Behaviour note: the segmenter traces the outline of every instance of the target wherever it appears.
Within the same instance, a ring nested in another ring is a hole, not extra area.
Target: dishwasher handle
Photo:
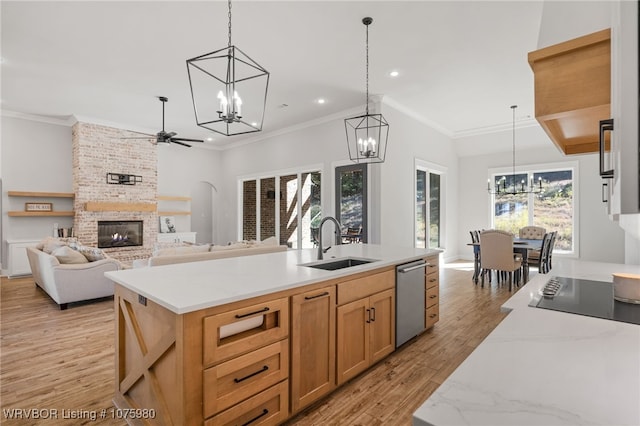
[[[417,265],[412,266],[398,269],[397,272],[401,273],[405,273],[419,269],[424,268],[428,265],[426,264],[428,263],[424,262]]]

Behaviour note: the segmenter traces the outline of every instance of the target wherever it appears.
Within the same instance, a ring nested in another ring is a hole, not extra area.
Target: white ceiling
[[[509,1],[237,1],[232,3],[232,42],[271,73],[263,131],[249,136],[265,135],[325,117],[364,111],[365,87],[365,28],[360,20],[367,15],[375,19],[369,30],[370,48],[370,93],[383,95],[387,103],[420,119],[454,138],[512,124],[510,105],[518,104],[518,120],[533,116],[533,75],[527,62],[527,53],[536,50],[543,2]],[[223,137],[195,126],[185,60],[227,46],[227,1],[56,2],[1,1],[1,100],[3,113],[34,114],[63,119],[77,118],[139,131],[157,132],[161,127],[161,105],[156,96],[167,96],[166,129],[186,138],[216,138],[207,146],[220,149],[247,136]],[[399,70],[400,77],[389,78],[390,70]],[[314,102],[321,97],[328,101],[322,106]]]

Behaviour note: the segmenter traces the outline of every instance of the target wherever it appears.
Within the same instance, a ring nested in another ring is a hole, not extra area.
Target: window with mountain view
[[[575,252],[574,241],[575,220],[574,209],[574,172],[573,168],[559,170],[519,172],[516,176],[516,182],[534,182],[534,186],[540,192],[536,193],[509,195],[493,195],[493,227],[518,235],[518,230],[524,226],[531,225],[544,227],[548,231],[558,231],[554,252]],[[506,188],[510,186],[512,177],[499,174],[495,174],[493,178],[495,186],[502,180],[506,179]]]

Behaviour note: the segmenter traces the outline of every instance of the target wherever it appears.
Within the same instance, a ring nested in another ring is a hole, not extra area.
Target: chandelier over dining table
[[[537,183],[531,176],[527,182],[526,176],[524,179],[517,176],[515,171],[516,163],[515,136],[515,126],[517,105],[513,105],[510,107],[512,110],[513,119],[512,134],[512,173],[508,178],[506,174],[496,180],[493,189],[491,186],[491,179],[487,179],[487,191],[490,195],[503,196],[523,194],[537,194],[543,192],[543,185],[542,178],[538,177]]]

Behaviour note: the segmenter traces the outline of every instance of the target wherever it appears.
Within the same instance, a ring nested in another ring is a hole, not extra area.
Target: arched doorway
[[[213,243],[216,232],[214,224],[214,208],[216,188],[213,184],[205,181],[200,181],[193,185],[191,192],[191,230],[196,232],[196,243],[200,244],[209,243]]]

